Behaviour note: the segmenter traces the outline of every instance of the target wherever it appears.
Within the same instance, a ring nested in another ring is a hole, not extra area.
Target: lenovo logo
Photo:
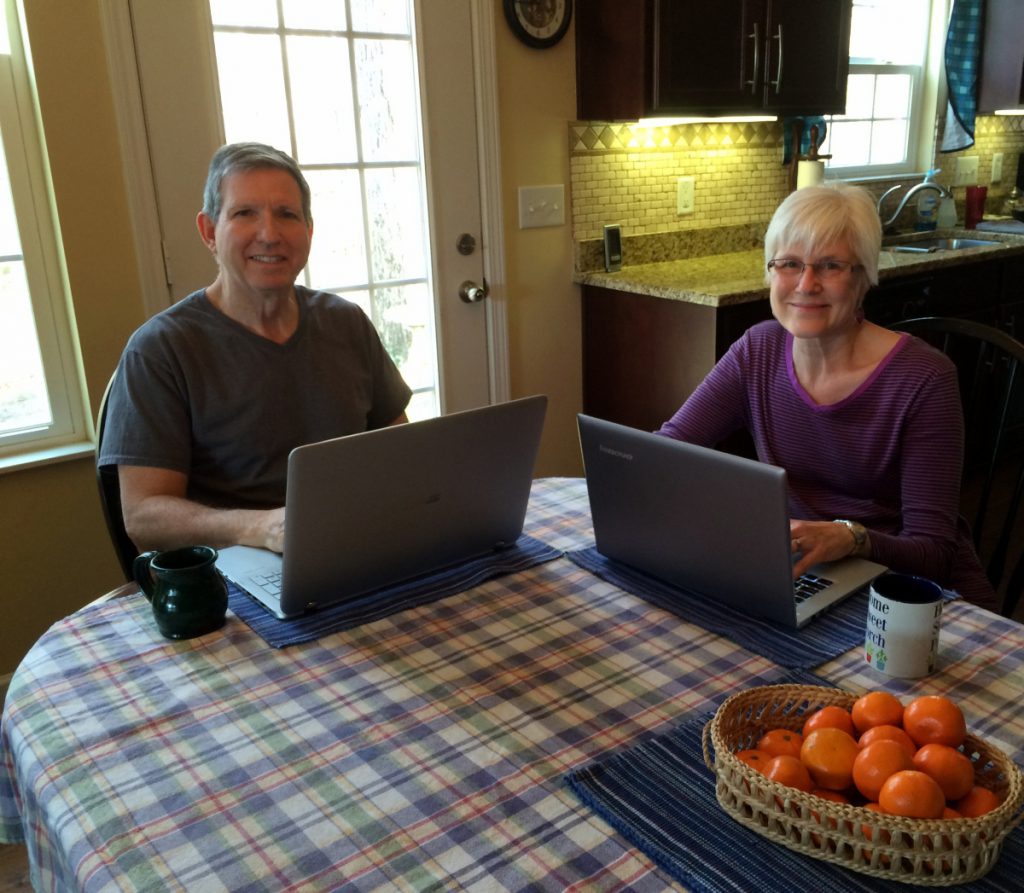
[[[599,451],[608,455],[627,460],[632,461],[634,457],[631,453],[627,453],[604,445],[599,445]]]

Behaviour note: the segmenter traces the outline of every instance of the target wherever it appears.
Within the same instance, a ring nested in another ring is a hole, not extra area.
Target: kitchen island
[[[618,272],[590,271],[576,274],[583,300],[584,412],[646,430],[657,428],[681,404],[728,348],[749,326],[771,317],[762,248],[628,266]],[[909,245],[936,237],[988,240],[992,245],[923,253],[882,250],[878,284],[864,300],[867,317],[884,326],[912,316],[935,315],[975,318],[1007,329],[1018,338],[1024,337],[1024,236],[958,229],[934,233],[919,233],[887,238],[887,244]]]

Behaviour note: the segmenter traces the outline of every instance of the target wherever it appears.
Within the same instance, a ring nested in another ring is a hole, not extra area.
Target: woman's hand
[[[798,578],[812,566],[822,562],[833,561],[846,557],[851,554],[855,546],[854,534],[847,526],[830,521],[816,521],[790,520],[792,552],[799,557],[793,568],[794,579]]]

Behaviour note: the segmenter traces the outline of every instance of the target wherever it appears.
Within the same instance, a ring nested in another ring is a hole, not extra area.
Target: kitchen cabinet
[[[583,355],[583,412],[643,430],[654,430],[670,417],[728,348],[749,326],[772,316],[767,299],[722,307],[706,306],[589,285],[582,286]]]
[[[1003,287],[999,310],[998,324],[1005,331],[1018,340],[1024,342],[1024,257],[1015,257],[1007,260],[1004,266]]]
[[[944,268],[935,272],[890,279],[871,289],[865,298],[865,317],[879,325],[888,326],[905,319],[923,316],[946,316],[969,319],[989,324],[997,324],[1004,285],[1004,274],[1008,261],[979,260],[975,262]]]
[[[987,0],[985,11],[985,25],[979,81],[978,112],[982,114],[991,113],[997,109],[1024,108],[1024,13],[1020,0]]]
[[[635,120],[642,117],[674,115],[722,115],[764,112],[778,115],[839,113],[844,112],[852,0],[718,0],[711,6],[704,0],[577,0],[576,29],[578,116],[581,120]]]

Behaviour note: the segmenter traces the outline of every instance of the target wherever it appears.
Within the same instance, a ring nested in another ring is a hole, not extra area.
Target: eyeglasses
[[[793,259],[773,259],[767,262],[767,269],[778,277],[792,279],[802,276],[806,268],[810,267],[813,271],[816,278],[824,281],[836,279],[851,270],[859,270],[863,269],[862,265],[836,260],[829,260],[811,263],[807,263]]]

